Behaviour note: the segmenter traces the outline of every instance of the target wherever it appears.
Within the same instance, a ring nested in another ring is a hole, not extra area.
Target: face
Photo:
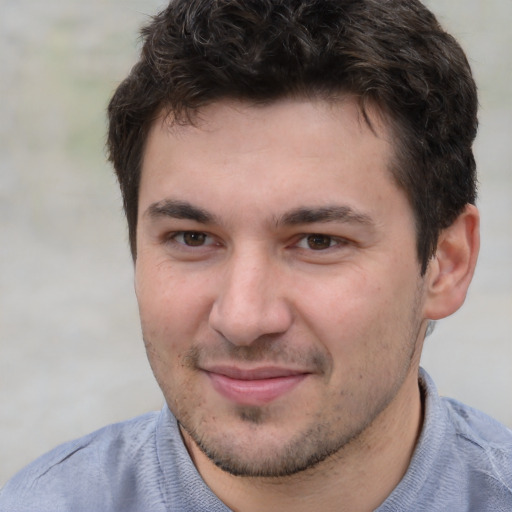
[[[223,469],[238,475],[271,476],[294,474],[365,440],[374,425],[392,409],[407,411],[411,388],[417,389],[418,353],[424,327],[422,311],[424,293],[416,251],[413,215],[404,193],[394,183],[389,170],[393,154],[385,124],[375,114],[376,134],[366,126],[354,100],[347,98],[336,103],[287,100],[262,107],[230,101],[219,102],[203,109],[195,126],[171,126],[162,119],[155,122],[147,142],[141,180],[137,240],[136,289],[148,358],[169,406],[180,423],[188,446],[198,448]]]

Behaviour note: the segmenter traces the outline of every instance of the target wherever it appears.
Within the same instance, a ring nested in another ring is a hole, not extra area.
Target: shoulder
[[[69,510],[70,500],[73,500],[73,510],[109,510],[108,506],[116,487],[128,487],[135,479],[134,473],[138,471],[138,467],[151,465],[156,458],[155,439],[155,431],[159,414],[155,412],[146,414],[133,419],[105,427],[86,436],[59,446],[33,462],[10,480],[0,492],[0,512],[58,511]]]
[[[459,402],[453,399],[443,398],[442,401],[445,407],[455,435],[455,442],[461,463],[467,468],[469,485],[475,488],[485,486],[494,497],[502,495],[512,507],[512,431],[496,420],[482,412]]]
[[[424,407],[424,418],[423,427],[410,465],[402,481],[378,510],[384,512],[408,512],[412,510],[417,512],[474,510],[480,512],[503,512],[512,510],[512,431],[484,413],[452,399],[440,397],[433,381],[424,370],[420,369],[420,388],[422,392]]]
[[[464,404],[454,399],[448,398],[441,398],[450,416],[453,425],[460,436],[484,448],[510,449],[512,446],[512,430],[508,428],[498,421],[479,410]],[[509,454],[512,458],[512,453]]]

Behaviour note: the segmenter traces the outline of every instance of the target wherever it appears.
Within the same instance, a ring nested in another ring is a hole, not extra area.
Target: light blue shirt
[[[176,420],[165,406],[162,411],[144,415],[128,421],[106,427],[85,437],[58,447],[34,462],[15,476],[0,493],[0,512],[229,512],[228,508],[209,489],[196,470],[183,443]],[[439,397],[431,378],[421,369],[420,382],[425,398],[425,420],[420,438],[406,475],[377,512],[512,512],[512,432],[491,418],[456,401]]]

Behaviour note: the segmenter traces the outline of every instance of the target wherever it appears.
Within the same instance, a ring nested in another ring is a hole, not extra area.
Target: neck
[[[389,405],[361,435],[328,459],[310,469],[291,476],[280,478],[260,478],[236,477],[216,467],[197,447],[187,434],[183,433],[187,447],[200,474],[216,495],[234,512],[254,512],[264,510],[274,510],[300,512],[314,510],[345,512],[365,512],[373,510],[382,504],[403,477],[409,465],[422,425],[422,404],[416,370],[411,372],[399,393]]]

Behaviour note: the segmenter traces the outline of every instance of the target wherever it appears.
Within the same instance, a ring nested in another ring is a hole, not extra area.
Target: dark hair
[[[132,255],[136,258],[136,230],[140,174],[147,133],[156,118],[165,108],[177,122],[190,123],[199,108],[222,98],[233,98],[255,102],[270,102],[290,95],[330,97],[348,93],[356,95],[368,124],[365,106],[376,105],[392,125],[395,142],[395,160],[391,172],[408,197],[414,212],[417,229],[417,251],[423,274],[435,250],[439,232],[452,223],[468,203],[474,203],[476,195],[475,163],[471,147],[477,130],[477,99],[476,88],[467,59],[457,42],[440,27],[434,15],[417,0],[174,0],[142,30],[143,44],[140,59],[115,92],[108,108],[109,119],[108,150],[120,184],[128,223]]]

